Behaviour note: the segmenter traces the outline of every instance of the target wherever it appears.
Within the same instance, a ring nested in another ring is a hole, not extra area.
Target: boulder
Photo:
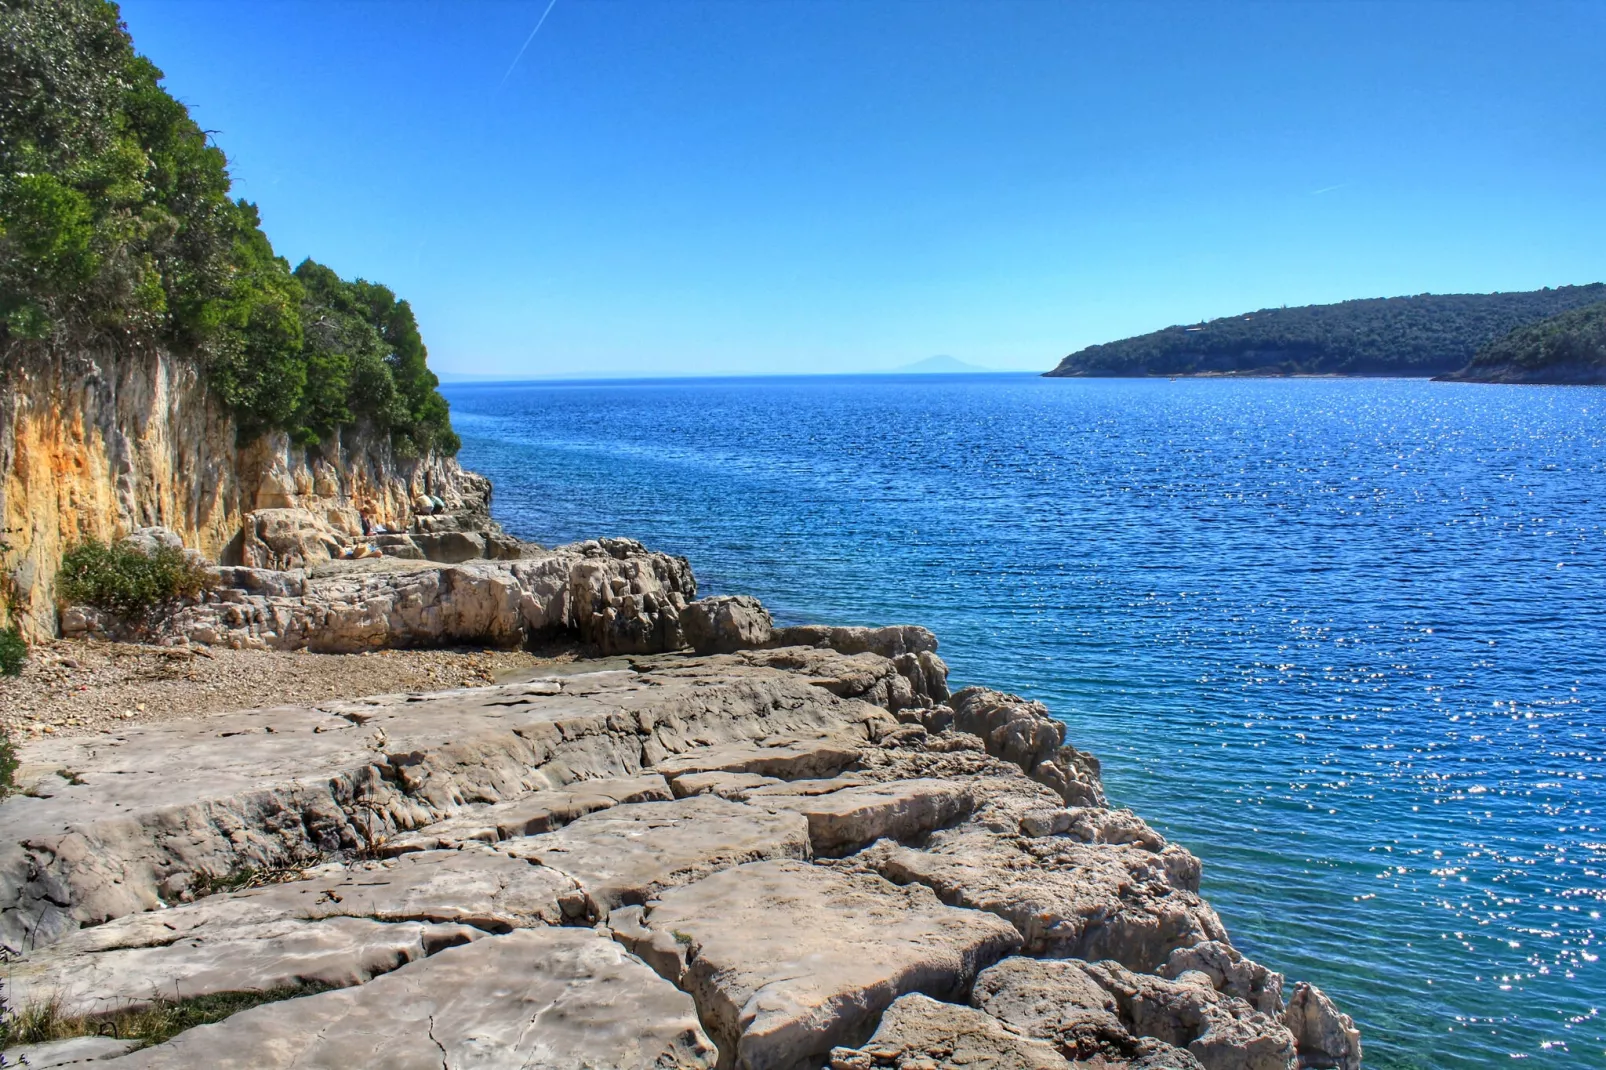
[[[870,1036],[882,1012],[898,997],[915,991],[943,999],[964,998],[979,971],[1019,948],[1014,929],[987,914],[944,907],[924,888],[898,888],[872,875],[843,873],[797,861],[768,861],[739,866],[665,892],[655,900],[615,918],[615,935],[694,998],[703,1022],[729,1061],[746,1070],[801,1070],[821,1064],[833,1047],[859,1045]]]
[[[1165,840],[1130,810],[1095,807],[1074,807],[1070,808],[1032,811],[1021,818],[1020,828],[1023,835],[1037,837],[1064,835],[1083,843],[1098,844],[1129,844],[1153,851],[1161,851],[1165,846]]]
[[[153,526],[134,529],[124,536],[121,542],[148,556],[155,554],[158,549],[164,548],[181,551],[184,549],[184,542],[178,534],[165,527]]]
[[[450,564],[457,564],[486,557],[487,542],[485,536],[476,532],[451,531],[407,536],[425,559]]]
[[[985,688],[971,687],[952,695],[948,702],[954,713],[953,728],[985,739],[989,753],[1016,764],[1029,775],[1054,788],[1069,805],[1101,807],[1105,805],[1096,758],[1064,745],[1064,725],[1051,717],[1043,704]]]
[[[699,653],[726,653],[762,646],[770,642],[773,624],[769,613],[756,598],[743,595],[728,595],[700,599],[687,605],[680,615],[685,642]]]
[[[301,569],[286,571],[254,568],[243,566],[220,566],[211,571],[215,587],[228,590],[234,590],[268,599],[300,599],[306,592],[306,571]]]
[[[1190,947],[1175,949],[1157,972],[1164,977],[1174,979],[1189,971],[1205,973],[1219,992],[1244,1000],[1260,1012],[1279,1017],[1285,1012],[1282,992],[1285,981],[1284,976],[1244,957],[1229,944],[1221,941],[1207,941]]]
[[[1069,1064],[1050,1045],[1009,1030],[997,1020],[971,1008],[938,1001],[917,993],[900,997],[890,1005],[872,1037],[859,1049],[840,1047],[830,1053],[831,1070],[904,1070],[915,1067],[985,1067],[989,1070],[1068,1070]]]
[[[931,704],[946,694],[946,666],[932,654],[921,655],[929,662],[929,672],[923,669],[913,677],[902,672],[899,662],[868,652],[847,655],[825,648],[791,646],[765,650],[744,650],[736,656],[742,664],[770,666],[809,675],[816,684],[844,698],[858,698],[894,711]]]
[[[1186,972],[1173,980],[1134,972],[1112,961],[1076,964],[1115,999],[1122,1022],[1131,1033],[1188,1050],[1208,1070],[1297,1070],[1295,1038],[1279,1018],[1257,1012],[1246,1001],[1219,993],[1204,972]]]
[[[926,628],[913,625],[899,625],[873,628],[848,626],[804,625],[781,628],[774,631],[771,642],[775,646],[805,646],[829,648],[846,655],[869,653],[894,660],[905,654],[938,651],[937,637]]]
[[[1137,1058],[1143,1053],[1141,1044],[1120,1021],[1116,1000],[1072,961],[1011,957],[984,971],[978,978],[971,999],[971,1004],[1024,1035],[1051,1043],[1060,1054],[1073,1060]]]
[[[327,521],[305,508],[262,508],[243,517],[241,543],[241,559],[230,563],[265,569],[296,569],[342,557],[349,544],[348,538],[330,526]]]
[[[388,1070],[438,1070],[445,1065],[576,1070],[605,1067],[621,1070],[684,1070],[715,1067],[716,1052],[699,1023],[691,1000],[607,938],[585,928],[527,929],[444,951],[361,986],[272,1003],[236,1014],[218,1024],[190,1029],[166,1043],[106,1062],[106,1070],[290,1070],[296,1068],[384,1067]]]
[[[487,558],[495,560],[516,560],[526,556],[526,550],[538,551],[539,547],[529,546],[518,539],[497,531],[482,532],[486,544],[484,553]]]
[[[412,536],[396,533],[383,533],[370,536],[367,541],[385,556],[405,560],[426,560],[426,555]]]
[[[1286,1010],[1284,1021],[1295,1040],[1301,1068],[1336,1068],[1340,1070],[1360,1070],[1362,1063],[1361,1037],[1350,1016],[1341,1013],[1329,998],[1316,986],[1301,982],[1296,984]]]
[[[986,827],[981,814],[975,821],[934,833],[921,849],[880,842],[854,859],[898,884],[919,883],[933,889],[946,903],[995,913],[1017,925],[1029,954],[1090,959],[1112,958],[1136,970],[1156,970],[1176,948],[1227,937],[1218,916],[1197,895],[1197,860],[1173,845],[1158,853],[1126,845],[1085,845],[1063,837],[1027,838]]]

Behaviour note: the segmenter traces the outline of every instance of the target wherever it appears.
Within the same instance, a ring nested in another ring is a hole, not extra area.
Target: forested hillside
[[[1442,377],[1447,380],[1489,382],[1573,384],[1606,384],[1606,301],[1564,313],[1518,329],[1480,350],[1468,367]]]
[[[1120,341],[1089,347],[1065,357],[1049,376],[1165,376],[1215,374],[1439,375],[1463,368],[1479,349],[1519,328],[1561,313],[1606,299],[1606,285],[1599,283],[1526,292],[1438,295],[1355,300],[1334,304],[1262,310],[1188,326],[1177,326]]]
[[[348,282],[309,260],[293,272],[262,231],[254,204],[231,197],[227,158],[162,86],[162,72],[135,51],[115,5],[104,0],[5,0],[0,5],[0,363],[17,359],[30,348],[90,348],[120,352],[152,343],[196,362],[237,419],[242,439],[277,428],[305,445],[355,422],[388,434],[401,456],[456,451],[458,444],[410,308],[386,287],[360,280]]]

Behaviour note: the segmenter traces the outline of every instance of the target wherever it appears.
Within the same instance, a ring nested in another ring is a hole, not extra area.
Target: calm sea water
[[[618,533],[691,558],[705,593],[752,592],[784,622],[923,623],[937,631],[956,683],[985,683],[1043,700],[1104,763],[1109,794],[1203,857],[1207,893],[1246,953],[1327,989],[1364,1027],[1368,1067],[1606,1066],[1606,970],[1599,961],[1606,904],[1606,390],[1435,384],[1419,381],[1077,381],[1015,376],[670,381],[449,387],[465,463],[495,479],[495,514],[514,534],[545,543]]]

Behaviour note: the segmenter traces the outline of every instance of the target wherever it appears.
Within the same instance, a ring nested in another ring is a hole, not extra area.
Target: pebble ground
[[[113,731],[126,724],[193,717],[236,709],[305,703],[378,694],[481,686],[541,666],[574,659],[568,651],[390,650],[359,654],[337,654],[150,646],[109,642],[56,640],[34,644],[20,677],[0,677],[0,723],[18,740]]]

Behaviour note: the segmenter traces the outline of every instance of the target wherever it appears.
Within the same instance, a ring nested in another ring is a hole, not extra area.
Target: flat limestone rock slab
[[[219,714],[191,720],[129,726],[113,735],[35,741],[20,748],[33,790],[0,800],[0,945],[22,952],[47,944],[77,928],[177,902],[203,878],[297,864],[334,852],[368,850],[391,837],[453,816],[474,805],[505,803],[582,781],[642,776],[644,766],[685,753],[769,739],[835,739],[844,753],[868,738],[867,722],[891,716],[875,707],[838,698],[785,671],[733,665],[709,675],[603,671],[471,689]],[[791,754],[793,765],[833,752],[822,744]]]
[[[392,855],[416,851],[460,847],[469,843],[494,843],[503,839],[552,831],[583,815],[623,804],[670,800],[674,797],[664,776],[654,774],[631,778],[611,778],[577,782],[567,788],[541,791],[508,802],[472,807],[445,820],[389,838],[380,848],[380,853]]]
[[[716,1052],[698,1022],[692,1001],[614,942],[585,928],[542,928],[486,938],[412,964],[362,986],[270,1004],[239,1013],[218,1024],[191,1029],[166,1043],[103,1063],[107,1070],[378,1070],[439,1070],[443,1067],[472,1067],[487,1070],[676,1070],[714,1067]]]
[[[468,926],[378,922],[367,919],[339,917],[319,921],[285,920],[242,925],[182,937],[168,944],[103,950],[81,955],[50,955],[13,964],[7,982],[7,1001],[17,1007],[55,1002],[66,1016],[102,1014],[155,1002],[229,992],[269,991],[312,983],[340,987],[360,984],[442,949],[467,942],[482,934]]]
[[[724,1052],[722,1065],[744,1070],[797,1070],[822,1063],[833,1046],[857,1044],[869,1036],[882,1011],[898,997],[916,991],[939,997],[964,997],[978,972],[1019,948],[1021,939],[1011,926],[990,914],[945,907],[924,887],[899,888],[875,876],[792,861],[766,861],[740,866],[665,892],[644,907],[621,912],[615,932],[658,970],[694,996],[704,1023]]]
[[[124,1054],[136,1046],[139,1042],[100,1036],[81,1036],[38,1044],[21,1046],[3,1051],[4,1065],[25,1067],[29,1070],[56,1070],[60,1068],[86,1066]]]
[[[894,1001],[884,1014],[874,1035],[860,1049],[838,1048],[831,1053],[831,1070],[870,1070],[874,1068],[898,1068],[917,1059],[938,1067],[985,1067],[989,1070],[1069,1070],[1069,1064],[1051,1045],[1010,1031],[1001,1022],[973,1008],[940,1002],[920,994],[908,994]]]
[[[686,774],[717,772],[748,773],[785,780],[833,777],[859,760],[861,748],[838,737],[827,736],[813,739],[774,738],[759,742],[706,747],[665,759],[654,764],[653,769],[673,781]]]
[[[884,838],[901,841],[914,839],[967,817],[975,806],[968,784],[932,779],[864,784],[852,784],[827,793],[790,796],[771,790],[746,794],[749,805],[788,809],[803,815],[808,820],[812,849],[817,856],[840,856]]]
[[[788,811],[772,811],[704,795],[665,803],[643,803],[589,814],[553,833],[504,841],[496,848],[510,857],[534,862],[568,875],[590,896],[600,915],[623,905],[643,903],[666,889],[699,880],[718,870],[761,859],[809,859],[808,823],[802,816]]]
[[[465,850],[421,852],[379,862],[325,866],[309,878],[204,898],[164,910],[132,914],[75,933],[10,965],[9,997],[15,1005],[58,998],[71,1013],[95,1013],[148,1002],[152,997],[268,989],[314,982],[337,986],[357,983],[480,934],[564,922],[568,916],[584,914],[584,899],[571,877],[476,845]]]
[[[544,924],[560,924],[564,919],[559,899],[575,891],[574,881],[560,873],[477,846],[459,851],[420,852],[382,861],[320,867],[303,879],[211,896],[158,911],[130,915],[75,933],[29,958],[91,954],[117,949],[158,946],[184,938],[211,938],[246,925],[270,923],[290,919],[313,921],[337,917],[367,918],[379,921],[456,922],[494,933]]]
[[[778,778],[742,772],[710,771],[678,775],[673,784],[674,797],[681,798],[703,794],[711,794],[730,799],[739,799],[746,792],[756,788],[785,784]]]
[[[1012,922],[1022,933],[1028,954],[1089,959],[1113,959],[1137,971],[1159,969],[1173,950],[1212,940],[1227,941],[1225,929],[1213,910],[1186,884],[1197,879],[1197,860],[1173,845],[1158,853],[1128,844],[1084,844],[1065,837],[1033,838],[968,823],[933,835],[923,849],[880,843],[855,856],[856,862],[899,884],[920,883],[934,890],[945,903],[991,912]]]
[[[846,788],[855,787],[877,782],[867,775],[857,772],[845,772],[832,777],[783,781],[753,786],[732,797],[739,801],[749,801],[774,797],[791,798],[824,795],[838,792]]]

